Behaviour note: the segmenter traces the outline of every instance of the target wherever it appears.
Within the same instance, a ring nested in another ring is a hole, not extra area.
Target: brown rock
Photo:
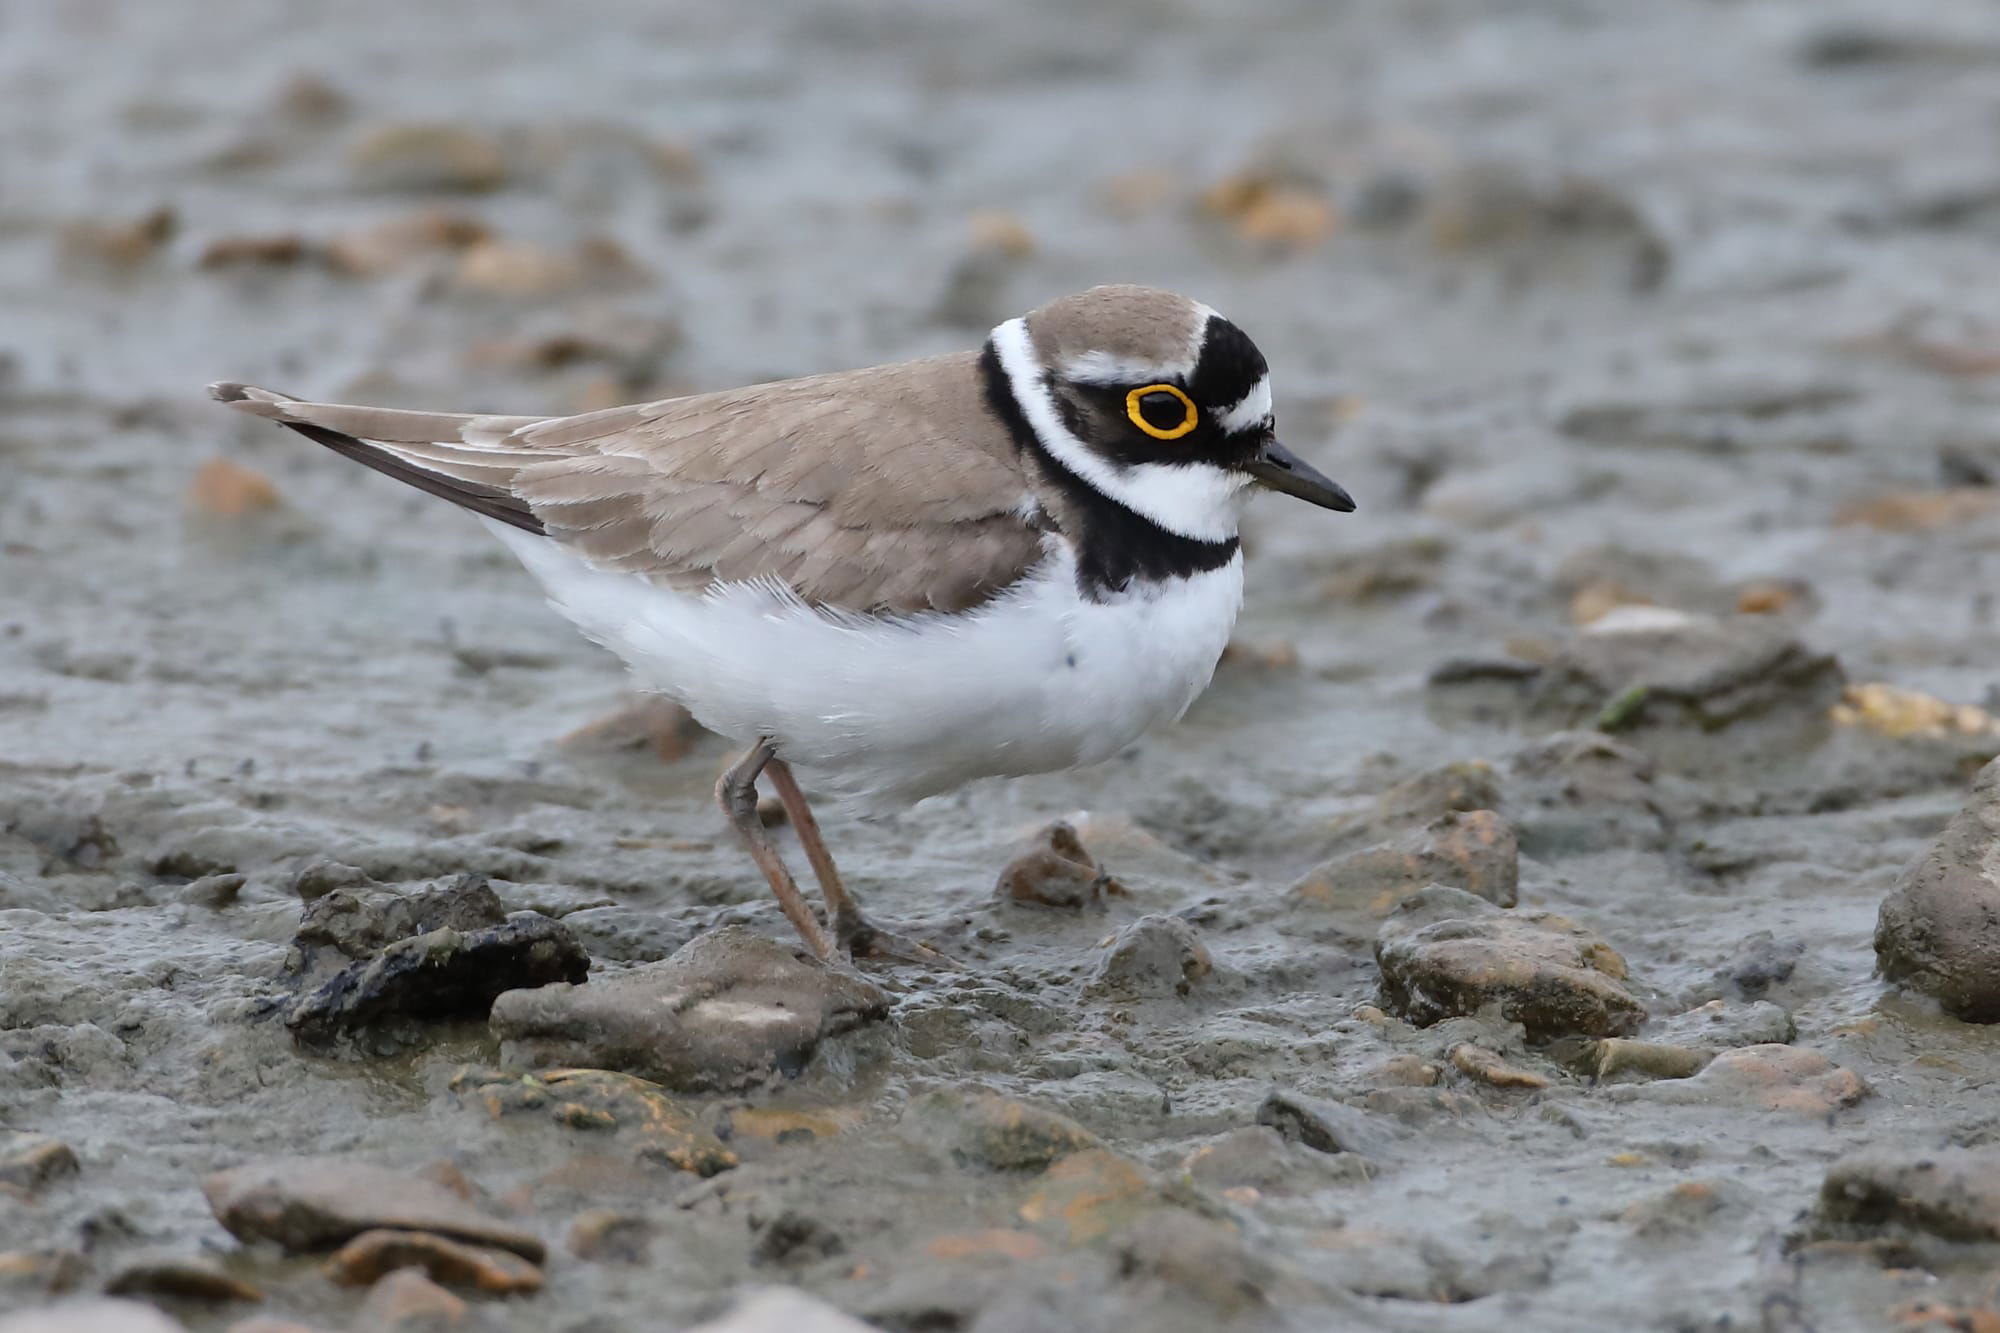
[[[0,1333],[182,1333],[183,1326],[150,1305],[119,1299],[79,1301],[0,1317]]]
[[[1835,526],[1867,526],[1889,532],[1920,532],[1983,518],[2000,511],[2000,488],[1969,486],[1933,492],[1901,492],[1878,496],[1843,508],[1835,516]]]
[[[275,110],[285,118],[299,124],[322,124],[338,120],[346,115],[352,104],[347,95],[322,77],[310,72],[301,71],[288,78],[275,97]]]
[[[265,1316],[257,1316],[235,1322],[229,1325],[225,1333],[321,1333],[321,1330],[308,1325],[284,1319]]]
[[[423,1231],[506,1249],[539,1264],[547,1249],[539,1237],[486,1214],[444,1188],[401,1172],[343,1158],[298,1156],[235,1167],[206,1177],[202,1187],[213,1212],[226,1229],[243,1241],[273,1240],[291,1252],[334,1248],[362,1232],[380,1228]]]
[[[557,985],[503,994],[493,1005],[492,1030],[534,1063],[610,1068],[649,1078],[677,1092],[731,1090],[800,1072],[822,1040],[886,1016],[888,1004],[880,989],[852,973],[837,972],[742,926],[730,925],[697,937],[661,963],[643,965],[584,986]]]
[[[1547,1088],[1551,1081],[1544,1076],[1509,1063],[1496,1052],[1469,1042],[1461,1042],[1451,1048],[1448,1058],[1454,1067],[1469,1076],[1495,1087],[1537,1089]]]
[[[649,748],[661,761],[672,762],[684,757],[704,731],[684,707],[661,694],[640,694],[624,706],[587,723],[563,736],[558,743],[572,754],[592,754]]]
[[[457,1327],[465,1321],[468,1309],[464,1301],[430,1280],[419,1269],[409,1268],[391,1272],[372,1287],[361,1307],[359,1323],[364,1328],[396,1330],[425,1330]]]
[[[1857,1073],[1835,1065],[1817,1051],[1770,1042],[1721,1052],[1693,1077],[1652,1084],[1632,1091],[1651,1100],[1744,1107],[1822,1117],[1855,1104],[1869,1095],[1871,1089]]]
[[[178,217],[172,208],[162,205],[134,220],[122,222],[80,220],[67,224],[61,231],[61,248],[66,258],[116,269],[135,267],[153,257],[178,231]]]
[[[265,1298],[258,1288],[229,1274],[213,1262],[197,1256],[165,1253],[136,1255],[124,1260],[104,1286],[109,1295],[158,1296],[205,1302],[260,1302]]]
[[[456,1073],[449,1084],[453,1092],[472,1100],[494,1117],[525,1111],[546,1115],[568,1129],[609,1131],[630,1144],[637,1157],[707,1177],[736,1165],[739,1159],[661,1086],[633,1076],[604,1069],[560,1069],[537,1076],[467,1068]]]
[[[655,1228],[645,1216],[599,1207],[581,1213],[573,1221],[566,1243],[570,1252],[580,1258],[596,1262],[627,1264],[640,1264],[647,1261]]]
[[[385,124],[364,134],[349,148],[348,163],[359,184],[372,189],[478,192],[492,190],[504,182],[508,167],[499,146],[483,133],[445,123],[413,123]]]
[[[974,213],[968,220],[968,233],[972,248],[997,253],[1013,259],[1026,259],[1035,253],[1036,243],[1032,232],[1017,215],[1002,212],[987,211]]]
[[[1987,1146],[1915,1152],[1905,1148],[1874,1148],[1842,1159],[1827,1170],[1816,1210],[1821,1221],[1876,1230],[1893,1227],[1931,1234],[1950,1240],[1972,1242],[2000,1241],[2000,1148]]]
[[[1507,908],[1518,901],[1519,853],[1515,832],[1506,820],[1491,810],[1452,811],[1423,829],[1410,832],[1397,839],[1328,860],[1295,883],[1289,892],[1301,901],[1373,921],[1382,920],[1403,899],[1434,882],[1460,888]]]
[[[330,268],[352,277],[372,277],[391,272],[425,256],[458,251],[491,238],[491,230],[476,218],[439,208],[433,208],[336,235],[326,244],[325,257]]]
[[[89,1275],[90,1263],[82,1253],[72,1249],[0,1250],[0,1293],[13,1294],[31,1292],[54,1295],[74,1290]],[[4,1197],[5,1190],[0,1188],[0,1197]]]
[[[539,1292],[544,1279],[540,1268],[509,1251],[461,1243],[432,1233],[379,1229],[361,1233],[329,1257],[321,1269],[331,1281],[347,1286],[370,1285],[399,1268],[421,1268],[436,1282],[473,1288],[486,1294],[505,1295]]]
[[[1594,1074],[1600,1079],[1611,1079],[1626,1075],[1636,1075],[1647,1078],[1683,1079],[1699,1073],[1713,1058],[1713,1052],[1686,1046],[1621,1038],[1607,1038],[1597,1043],[1592,1054]]]
[[[1592,1036],[1623,1035],[1644,1021],[1647,1011],[1622,983],[1627,974],[1623,959],[1599,935],[1552,913],[1510,914],[1465,891],[1434,885],[1406,899],[1383,924],[1374,947],[1386,1006],[1422,1027],[1448,1017],[1473,1014],[1488,1004],[1498,1004],[1505,1019],[1523,1024],[1531,1038],[1542,1039],[1574,1033]]]
[[[1620,1218],[1640,1237],[1654,1242],[1697,1234],[1711,1227],[1725,1214],[1745,1212],[1746,1204],[1742,1186],[1732,1182],[1692,1180],[1680,1182],[1662,1193],[1641,1200],[1625,1209]]]
[[[994,894],[999,901],[1074,909],[1099,905],[1106,895],[1124,895],[1129,891],[1099,867],[1071,824],[1059,820],[1040,829],[1026,848],[1008,861],[999,874]]]
[[[300,262],[309,253],[304,239],[296,233],[276,233],[264,235],[227,236],[214,239],[205,245],[198,260],[200,268],[211,269],[257,265],[283,266]]]
[[[188,491],[188,505],[192,510],[215,517],[238,518],[253,512],[274,509],[280,504],[280,496],[274,484],[260,473],[224,458],[214,458],[203,464],[195,473]]]
[[[915,1122],[940,1134],[957,1160],[1000,1170],[1040,1170],[1062,1156],[1101,1146],[1097,1136],[1066,1116],[981,1089],[950,1089],[930,1095],[912,1109]]]
[[[996,1228],[982,1231],[951,1233],[933,1238],[924,1244],[925,1253],[933,1258],[949,1261],[992,1257],[1011,1262],[1028,1262],[1045,1257],[1050,1252],[1047,1243],[1033,1232],[1008,1228]]]
[[[1975,779],[1970,800],[1930,848],[1906,870],[1880,908],[1874,945],[1882,974],[1889,980],[1935,997],[1949,1014],[1969,1022],[2000,1022],[2000,759],[1988,764]]]
[[[32,1193],[45,1187],[53,1181],[79,1173],[78,1160],[69,1145],[50,1136],[24,1132],[6,1132],[0,1139],[0,1185],[15,1186]]]
[[[1137,1165],[1104,1149],[1091,1149],[1059,1159],[1043,1174],[1042,1181],[1021,1206],[1018,1215],[1030,1224],[1051,1227],[1073,1244],[1091,1241],[1123,1225],[1139,1212],[1150,1191],[1146,1175]]]

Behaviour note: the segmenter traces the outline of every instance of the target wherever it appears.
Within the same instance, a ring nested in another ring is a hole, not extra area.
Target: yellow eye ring
[[[1189,396],[1181,389],[1171,384],[1157,383],[1132,389],[1126,397],[1127,414],[1132,423],[1149,436],[1162,440],[1177,440],[1192,432],[1198,424],[1198,409]],[[1166,393],[1179,400],[1185,410],[1183,420],[1172,428],[1162,429],[1145,420],[1140,404],[1143,398],[1154,393]]]

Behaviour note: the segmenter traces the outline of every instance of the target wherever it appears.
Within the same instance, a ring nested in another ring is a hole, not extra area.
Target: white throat
[[[1001,324],[992,331],[993,345],[1009,386],[1031,429],[1054,460],[1095,489],[1174,534],[1206,541],[1226,541],[1238,535],[1242,499],[1248,476],[1205,463],[1148,463],[1124,466],[1099,456],[1065,427],[1046,375],[1035,355],[1025,320],[1017,317]]]

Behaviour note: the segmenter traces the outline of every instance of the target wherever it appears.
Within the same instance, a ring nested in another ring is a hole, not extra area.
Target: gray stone
[[[912,1107],[911,1126],[935,1134],[959,1161],[1002,1170],[1036,1170],[1069,1153],[1102,1146],[1097,1136],[1069,1117],[979,1088],[945,1089],[921,1099]]]
[[[1397,839],[1334,858],[1311,870],[1290,888],[1291,895],[1303,904],[1372,922],[1381,920],[1402,899],[1434,882],[1461,888],[1506,908],[1518,900],[1519,854],[1515,833],[1507,820],[1490,810],[1450,811],[1420,830],[1412,830]]]
[[[293,1252],[333,1249],[365,1231],[381,1228],[427,1232],[509,1250],[537,1264],[544,1260],[546,1248],[540,1237],[484,1213],[451,1190],[415,1175],[341,1157],[292,1157],[247,1164],[211,1174],[202,1181],[202,1189],[219,1223],[246,1243],[268,1239]]]
[[[1934,843],[1905,873],[1880,908],[1874,945],[1884,978],[1935,997],[1949,1014],[1972,1023],[2000,1022],[2000,759],[1982,769],[1973,785],[1972,798]]]
[[[1154,913],[1122,928],[1086,985],[1087,993],[1101,997],[1146,999],[1188,995],[1193,986],[1212,971],[1212,961],[1193,926],[1178,917]]]
[[[1393,1159],[1400,1134],[1396,1126],[1371,1112],[1326,1099],[1307,1096],[1283,1090],[1273,1090],[1260,1105],[1256,1114],[1256,1124],[1275,1130],[1284,1138],[1323,1154],[1353,1153],[1379,1163]]]
[[[564,984],[505,993],[492,1005],[491,1028],[530,1063],[590,1066],[629,1072],[682,1092],[736,1089],[801,1072],[822,1040],[887,1016],[887,1000],[877,986],[850,972],[827,967],[742,926],[732,925],[701,935],[663,962],[642,965],[582,986]]]
[[[795,1288],[770,1287],[754,1291],[740,1299],[731,1310],[719,1318],[690,1329],[687,1333],[878,1333],[874,1328]]]
[[[1986,1242],[2000,1240],[2000,1148],[1987,1147],[1916,1152],[1900,1148],[1871,1149],[1839,1160],[1826,1172],[1816,1212],[1820,1222],[1876,1230],[1892,1227],[1930,1234],[1953,1241]]]

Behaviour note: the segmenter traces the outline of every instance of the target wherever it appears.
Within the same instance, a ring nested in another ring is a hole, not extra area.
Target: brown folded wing
[[[812,604],[859,612],[959,610],[980,604],[1020,579],[1041,557],[1040,536],[1021,515],[1031,488],[1004,429],[985,409],[974,362],[962,355],[541,420],[410,413],[300,402],[242,386],[216,386],[218,398],[292,426],[344,434],[404,462],[474,488],[515,498],[548,535],[602,568],[628,571],[675,588],[698,590],[717,580],[779,579]]]

